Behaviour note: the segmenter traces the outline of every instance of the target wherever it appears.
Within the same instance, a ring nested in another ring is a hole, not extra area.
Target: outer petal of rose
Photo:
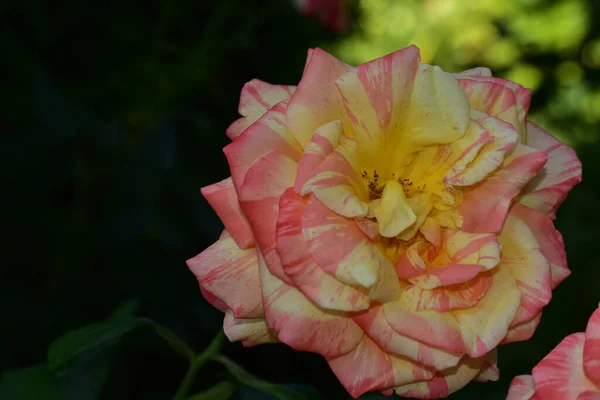
[[[352,397],[356,398],[368,391],[385,390],[399,385],[431,379],[435,375],[432,371],[418,364],[402,358],[396,357],[384,351],[366,335],[365,335],[357,347],[352,351],[344,355],[327,360],[334,373]]]
[[[244,318],[236,318],[231,310],[228,310],[225,315],[223,328],[226,335],[231,342],[241,341],[244,346],[249,347],[261,344],[278,342],[276,334],[270,330],[265,319],[261,318],[250,319]]]
[[[244,183],[241,188],[237,188],[241,207],[249,222],[255,235],[255,239],[272,273],[287,283],[291,283],[290,279],[285,274],[276,250],[276,227],[278,212],[279,198],[287,188],[292,187],[295,179],[296,163],[286,156],[276,151],[271,151],[254,162],[247,173]]]
[[[497,381],[500,377],[500,372],[497,365],[497,349],[493,349],[489,354],[484,357],[484,364],[480,371],[474,379],[475,381],[480,382]]]
[[[530,339],[533,335],[539,324],[541,319],[542,314],[541,312],[529,320],[521,323],[510,328],[507,335],[501,343],[504,344],[513,342],[524,341]]]
[[[533,395],[535,391],[534,383],[532,375],[521,375],[515,377],[511,382],[507,398],[506,400],[529,400]]]
[[[396,394],[402,397],[409,397],[423,399],[435,399],[445,397],[454,392],[462,388],[475,378],[482,369],[486,367],[486,358],[491,356],[485,356],[474,359],[466,357],[455,367],[450,369],[438,372],[433,379],[423,382],[418,382],[397,387],[395,389]]]
[[[411,285],[405,288],[402,293],[402,298],[410,311],[433,310],[440,312],[444,312],[459,308],[474,307],[486,293],[492,284],[492,278],[488,275],[483,274],[469,281],[449,286],[434,288],[436,289],[423,289],[415,285]]]
[[[312,193],[327,207],[338,214],[349,218],[366,216],[368,211],[367,194],[358,174],[359,169],[355,141],[349,138],[343,137],[339,146],[327,156],[311,177],[303,184],[300,194],[305,195]]]
[[[362,291],[341,282],[324,272],[320,266],[315,262],[307,246],[302,233],[302,219],[306,206],[307,200],[295,192],[293,188],[289,188],[282,196],[279,205],[279,215],[277,225],[277,250],[280,256],[285,273],[302,292],[319,306],[323,308],[344,311],[359,311],[368,309],[370,302],[369,297]]]
[[[354,321],[338,312],[330,313],[320,308],[309,300],[296,288],[289,286],[272,274],[259,254],[260,275],[261,281],[265,315],[270,328],[276,332],[280,341],[297,350],[315,352],[327,357],[336,357],[351,351],[356,347],[363,337],[363,332]]]
[[[588,378],[598,387],[598,391],[600,392],[600,309],[597,309],[592,315],[587,325],[585,342],[584,346],[583,363],[584,370]]]
[[[524,192],[519,201],[533,209],[549,214],[553,219],[557,209],[566,197],[573,186],[581,181],[582,177],[581,163],[573,149],[558,140],[533,123],[527,122],[527,145],[545,152],[548,156],[548,161],[538,176],[525,187]]]
[[[542,399],[565,400],[576,399],[579,394],[588,391],[598,391],[598,389],[585,375],[583,368],[583,356],[585,337],[585,333],[576,333],[568,336],[556,347],[537,365],[533,369],[533,376],[536,392],[534,393]]]
[[[455,354],[433,347],[427,345],[421,342],[395,332],[389,324],[384,313],[383,307],[376,306],[354,318],[354,320],[368,336],[384,350],[395,355],[408,358],[418,363],[435,370],[440,370],[453,367],[460,361],[462,354]]]
[[[400,286],[392,263],[381,251],[378,247],[365,236],[352,219],[347,219],[332,212],[315,197],[311,195],[302,220],[303,234],[309,249],[316,262],[329,274],[347,284],[355,286],[361,286],[369,290],[369,298],[382,302],[389,301],[397,298],[400,293]]]
[[[240,207],[235,189],[231,177],[222,181],[202,188],[201,192],[222,221],[228,231],[240,248],[244,249],[254,246],[254,237],[249,224]]]
[[[480,113],[473,112],[477,118],[477,122],[485,129],[492,138],[490,142],[485,144],[478,153],[474,160],[467,165],[465,169],[458,174],[454,174],[454,168],[446,176],[444,180],[447,184],[459,186],[468,186],[479,182],[484,179],[501,165],[505,159],[505,155],[514,149],[518,140],[518,134],[510,124],[498,118],[481,115]]]
[[[307,144],[316,128],[328,122],[342,119],[342,104],[341,97],[335,88],[334,83],[339,77],[354,69],[317,47],[309,54],[309,58],[302,77],[295,93],[291,98],[287,112],[287,122],[290,130],[298,141],[303,147]]]
[[[479,302],[476,307],[440,313],[436,311],[428,310],[413,312],[403,299],[385,304],[384,309],[386,317],[395,331],[412,338],[453,353],[466,353],[473,357],[479,357],[485,354],[495,347],[506,335],[510,324],[513,320],[519,306],[520,298],[520,293],[509,271],[501,268],[489,272],[493,277],[492,285],[486,294]]]
[[[552,296],[552,280],[549,263],[543,255],[532,231],[523,221],[509,214],[505,224],[498,238],[502,248],[502,268],[510,271],[521,293],[521,303],[511,327],[518,325],[531,319],[547,305]]]
[[[226,304],[213,294],[201,286],[200,290],[205,299],[214,307],[223,312],[225,312],[228,310],[228,306]]]
[[[571,272],[568,267],[563,239],[559,231],[556,230],[552,221],[548,215],[525,206],[519,203],[516,203],[511,207],[510,214],[520,219],[528,225],[536,240],[539,244],[544,255],[551,265],[552,283],[552,289],[556,288]]]
[[[263,114],[276,104],[289,98],[295,92],[296,86],[274,85],[270,84],[257,79],[253,79],[245,84],[241,91],[240,102],[238,109],[239,114],[244,116],[230,125],[226,132],[227,136],[232,140],[238,139],[242,131],[259,119]]]
[[[591,391],[587,391],[580,394],[579,395],[577,398],[577,400],[600,400],[600,392]]]
[[[489,68],[481,67],[476,67],[457,73],[456,73],[451,74],[457,78],[464,77],[469,77],[482,76],[491,77],[492,73],[490,69]]]
[[[250,127],[244,131],[240,137],[232,143],[226,146],[223,150],[227,158],[231,172],[234,185],[239,194],[239,190],[251,165],[267,153],[274,151],[278,152],[297,162],[300,158],[302,149],[288,130],[285,123],[285,115],[287,104],[287,100],[277,104],[263,115],[259,120]]]
[[[239,248],[231,236],[227,234],[194,258],[188,260],[187,265],[197,278],[202,288],[218,298],[232,310],[237,318],[253,318],[263,316],[262,300],[260,296],[260,285],[256,247],[244,250]]]
[[[497,117],[513,125],[516,130],[521,133],[525,134],[525,122],[531,99],[531,90],[523,87],[521,85],[498,78],[490,77],[463,77],[458,79],[459,84],[466,94],[472,108],[485,113],[489,115]]]
[[[417,74],[420,60],[418,47],[411,46],[401,50],[361,65],[339,78],[336,83],[343,100],[347,121],[352,125],[347,127],[347,131],[354,132],[354,136],[358,142],[361,159],[367,161],[368,169],[378,169],[384,151],[397,148],[396,144],[401,133],[397,131],[405,125],[406,115],[411,98],[413,83]]]
[[[332,121],[319,127],[311,137],[310,141],[307,145],[299,162],[297,176],[295,184],[295,188],[296,192],[300,193],[306,181],[312,177],[315,171],[335,149],[339,146],[341,137],[343,132],[341,121]]]
[[[458,212],[463,218],[461,230],[469,232],[484,233],[498,232],[502,227],[513,199],[519,194],[522,189],[538,172],[546,162],[548,156],[544,153],[519,144],[511,155],[506,158],[502,168],[491,175],[479,185],[465,193],[462,202],[458,208]]]

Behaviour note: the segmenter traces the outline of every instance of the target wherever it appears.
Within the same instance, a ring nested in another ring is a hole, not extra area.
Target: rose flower
[[[600,309],[597,309],[592,315],[588,323],[586,331],[569,335],[540,362],[533,370],[532,375],[523,375],[515,377],[512,381],[507,400],[600,400]]]
[[[322,354],[347,391],[355,397],[372,390],[408,397],[439,398],[457,390],[472,380],[497,380],[496,348],[499,344],[529,339],[539,323],[543,307],[551,300],[552,290],[569,275],[562,238],[552,225],[556,210],[574,184],[581,180],[581,165],[573,150],[527,120],[530,91],[515,83],[493,77],[487,68],[477,68],[453,75],[420,62],[419,50],[413,46],[353,68],[319,49],[311,50],[298,87],[271,85],[254,79],[243,87],[239,109],[241,117],[226,130],[233,142],[224,148],[232,176],[201,190],[226,227],[218,242],[187,262],[208,301],[225,312],[224,329],[229,339],[248,346],[280,340],[294,349]]]

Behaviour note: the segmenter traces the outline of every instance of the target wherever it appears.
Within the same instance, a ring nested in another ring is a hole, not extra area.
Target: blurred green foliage
[[[354,26],[339,37],[300,15],[287,0],[217,0],[162,2],[7,0],[0,3],[3,92],[2,174],[4,183],[5,236],[0,279],[1,308],[0,351],[1,390],[30,390],[19,398],[28,399],[52,398],[43,388],[60,387],[57,399],[172,399],[188,364],[149,328],[126,334],[108,350],[86,352],[69,374],[57,377],[45,365],[47,347],[64,333],[104,320],[124,300],[135,298],[141,303],[137,314],[153,318],[199,353],[220,329],[223,315],[205,302],[184,262],[215,241],[223,227],[198,190],[229,175],[221,148],[229,142],[223,131],[235,119],[239,92],[244,83],[255,77],[273,83],[296,84],[301,76],[307,47],[322,46],[349,63],[359,63],[416,42],[421,47],[424,60],[454,71],[477,65],[489,66],[495,74],[515,80],[534,89],[531,119],[576,147],[584,166],[584,182],[575,188],[559,212],[556,224],[564,235],[572,274],[556,291],[531,341],[500,347],[500,382],[470,385],[450,399],[504,399],[512,376],[530,372],[532,367],[567,334],[585,329],[585,323],[600,299],[600,253],[595,252],[600,216],[597,205],[600,185],[599,131],[600,111],[600,2],[576,0],[349,0]],[[327,399],[349,398],[321,356],[294,351],[281,344],[245,349],[239,344],[228,344],[223,354],[263,381],[314,386]],[[231,382],[227,369],[211,363],[198,376],[190,394],[205,391],[218,382]],[[260,391],[245,387],[234,394],[237,399],[272,399]],[[227,391],[229,383],[221,383],[220,390]]]

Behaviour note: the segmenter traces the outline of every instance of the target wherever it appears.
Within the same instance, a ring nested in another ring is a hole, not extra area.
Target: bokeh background
[[[137,329],[80,362],[62,376],[40,375],[50,342],[68,331],[107,318],[119,304],[132,299],[139,300],[138,315],[149,317],[171,330],[196,350],[202,350],[219,330],[224,316],[205,302],[184,262],[218,239],[222,225],[198,190],[230,175],[221,148],[229,142],[223,131],[237,116],[237,103],[242,85],[253,78],[281,84],[298,83],[308,47],[321,47],[354,66],[414,43],[421,48],[423,60],[453,72],[475,66],[489,66],[495,75],[516,81],[534,90],[529,118],[575,148],[583,163],[584,181],[572,191],[558,213],[556,224],[564,236],[572,275],[558,287],[532,340],[499,348],[500,382],[470,384],[450,399],[504,399],[513,376],[526,373],[567,334],[584,330],[587,320],[600,301],[600,254],[597,243],[600,226],[600,0],[352,0],[345,3],[349,28],[339,33],[298,12],[290,0],[72,1],[0,1],[0,47],[2,51],[2,108],[3,244],[0,284],[0,399],[170,399],[187,368],[186,360],[178,356],[150,329]],[[222,352],[255,375],[267,381],[313,387],[326,399],[349,399],[321,356],[295,352],[281,344],[245,349],[238,343],[226,345]],[[210,363],[199,373],[192,391],[204,390],[227,375],[225,369]],[[235,393],[235,399],[270,399],[259,391],[244,389]],[[59,394],[43,391],[57,379],[63,387]]]

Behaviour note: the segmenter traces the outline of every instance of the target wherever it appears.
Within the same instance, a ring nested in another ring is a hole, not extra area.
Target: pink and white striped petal
[[[501,268],[486,273],[491,274],[493,281],[485,296],[477,303],[477,307],[441,312],[427,310],[414,312],[403,297],[396,301],[384,304],[385,315],[390,324],[396,332],[435,347],[454,353],[465,353],[472,357],[480,357],[493,349],[506,336],[508,329],[516,314],[520,301],[520,293],[513,278],[507,269]]]
[[[339,78],[335,83],[342,97],[345,114],[345,121],[351,125],[344,128],[349,132],[353,132],[358,144],[360,158],[367,163],[366,168],[383,170],[379,166],[381,160],[386,158],[387,153],[398,150],[396,145],[401,136],[398,131],[411,119],[405,115],[409,110],[414,82],[418,72],[420,59],[418,47],[411,46],[401,50],[361,65]],[[436,98],[430,98],[430,103],[435,104]]]
[[[361,311],[369,308],[370,300],[366,291],[344,284],[325,272],[314,260],[308,249],[302,233],[302,218],[308,201],[295,192],[293,188],[289,188],[281,197],[279,205],[279,215],[277,225],[277,251],[280,256],[284,270],[296,287],[302,291],[306,296],[322,308],[341,311]]]
[[[300,193],[304,196],[311,193],[332,211],[347,218],[360,217],[366,216],[369,208],[367,191],[358,173],[359,167],[355,141],[346,137],[341,137],[340,144],[334,151],[330,153],[303,185]]]
[[[527,400],[531,399],[534,394],[535,390],[533,378],[531,375],[521,375],[515,377],[511,382],[507,398],[506,400]]]
[[[509,213],[505,224],[498,237],[499,241],[502,246],[502,268],[510,271],[521,293],[519,309],[511,325],[513,327],[531,319],[540,312],[549,302],[552,296],[552,278],[549,264],[542,252],[533,232],[526,223]]]
[[[600,307],[592,315],[588,322],[583,353],[583,368],[588,378],[596,385],[599,392],[600,392]]]
[[[297,289],[284,283],[270,272],[261,256],[259,255],[260,274],[265,316],[270,328],[277,333],[279,340],[296,350],[314,352],[327,357],[336,357],[351,352],[359,344],[363,337],[363,332],[352,319],[340,312],[329,312],[317,306],[309,300]]]
[[[588,391],[595,392],[599,391],[598,387],[585,375],[583,367],[583,357],[585,338],[585,333],[576,333],[568,336],[556,347],[537,365],[533,369],[533,376],[535,388],[535,394],[544,400],[546,398],[556,400],[568,400],[577,399],[580,394]]]
[[[287,123],[290,131],[304,148],[310,140],[312,135],[319,126],[329,122],[342,119],[342,103],[341,96],[335,88],[335,81],[341,76],[354,69],[317,47],[309,55],[304,72],[296,91],[290,100],[287,112]]]
[[[552,289],[556,288],[561,282],[569,276],[571,272],[568,267],[564,243],[562,236],[559,231],[555,229],[553,222],[548,215],[530,208],[520,203],[516,203],[511,207],[510,214],[521,220],[528,225],[536,240],[539,244],[543,254],[550,264],[551,268],[552,282]]]
[[[422,399],[435,399],[445,397],[464,387],[475,378],[493,362],[489,359],[495,359],[495,349],[490,354],[475,359],[466,357],[455,367],[439,372],[429,381],[419,382],[409,384],[396,387],[394,390],[396,394],[402,397],[406,397]]]
[[[334,373],[353,398],[357,398],[367,392],[377,390],[383,391],[397,386],[431,379],[435,375],[432,371],[418,364],[385,352],[371,339],[366,334],[356,348],[352,351],[344,355],[335,358],[331,357],[327,360]]]
[[[220,300],[232,310],[236,318],[255,318],[263,316],[263,307],[260,292],[260,283],[256,248],[240,249],[231,236],[227,233],[216,242],[194,258],[187,260],[187,264],[198,280],[202,288]]]
[[[400,334],[393,330],[385,317],[384,311],[382,306],[376,306],[354,318],[354,320],[371,339],[385,351],[400,357],[405,357],[418,363],[426,367],[436,370],[440,370],[454,367],[460,360],[463,354],[456,354],[445,351],[435,347],[429,346],[419,341]]]
[[[556,211],[574,185],[581,182],[582,176],[581,162],[578,158],[574,150],[549,134],[535,124],[527,122],[527,145],[548,154],[548,161],[540,172],[524,189],[519,201],[531,208],[547,214],[554,219]]]
[[[362,287],[369,290],[369,299],[385,302],[396,299],[400,293],[400,286],[392,263],[378,247],[365,236],[352,219],[345,218],[333,212],[323,205],[315,196],[311,194],[302,219],[303,232],[308,248],[314,259],[328,274],[349,285]]]
[[[469,69],[456,73],[451,74],[456,77],[458,79],[462,77],[491,77],[492,73],[490,69],[485,67],[477,67]]]
[[[235,189],[231,177],[219,182],[202,188],[201,193],[215,211],[225,226],[225,228],[236,242],[240,248],[245,249],[254,246],[255,242],[253,233],[247,220],[240,207]]]
[[[539,171],[546,162],[547,158],[546,154],[523,145],[519,144],[513,152],[506,158],[502,167],[480,184],[465,193],[462,202],[457,210],[462,217],[462,223],[461,230],[469,232],[482,233],[491,233],[500,231],[503,225],[512,202],[524,187]]]
[[[503,341],[499,344],[503,344],[515,342],[528,340],[532,337],[536,330],[541,320],[542,312],[540,312],[531,319],[520,324],[511,327]]]
[[[267,153],[275,151],[298,163],[302,153],[302,149],[288,130],[285,121],[287,101],[285,101],[277,104],[263,115],[257,122],[243,132],[243,133],[238,139],[226,146],[223,150],[228,161],[233,182],[239,196],[241,187],[248,171],[252,165],[254,163]]]
[[[265,319],[261,318],[250,319],[246,318],[236,318],[231,310],[228,310],[225,315],[223,327],[226,335],[231,342],[241,341],[244,347],[248,347],[268,343],[274,343],[278,342],[277,336],[274,332],[270,330]]]
[[[274,105],[289,98],[296,90],[296,86],[277,85],[269,84],[258,79],[254,79],[245,84],[242,88],[238,110],[239,114],[243,116],[230,125],[226,132],[227,135],[232,141],[237,139],[245,129],[256,121]]]

